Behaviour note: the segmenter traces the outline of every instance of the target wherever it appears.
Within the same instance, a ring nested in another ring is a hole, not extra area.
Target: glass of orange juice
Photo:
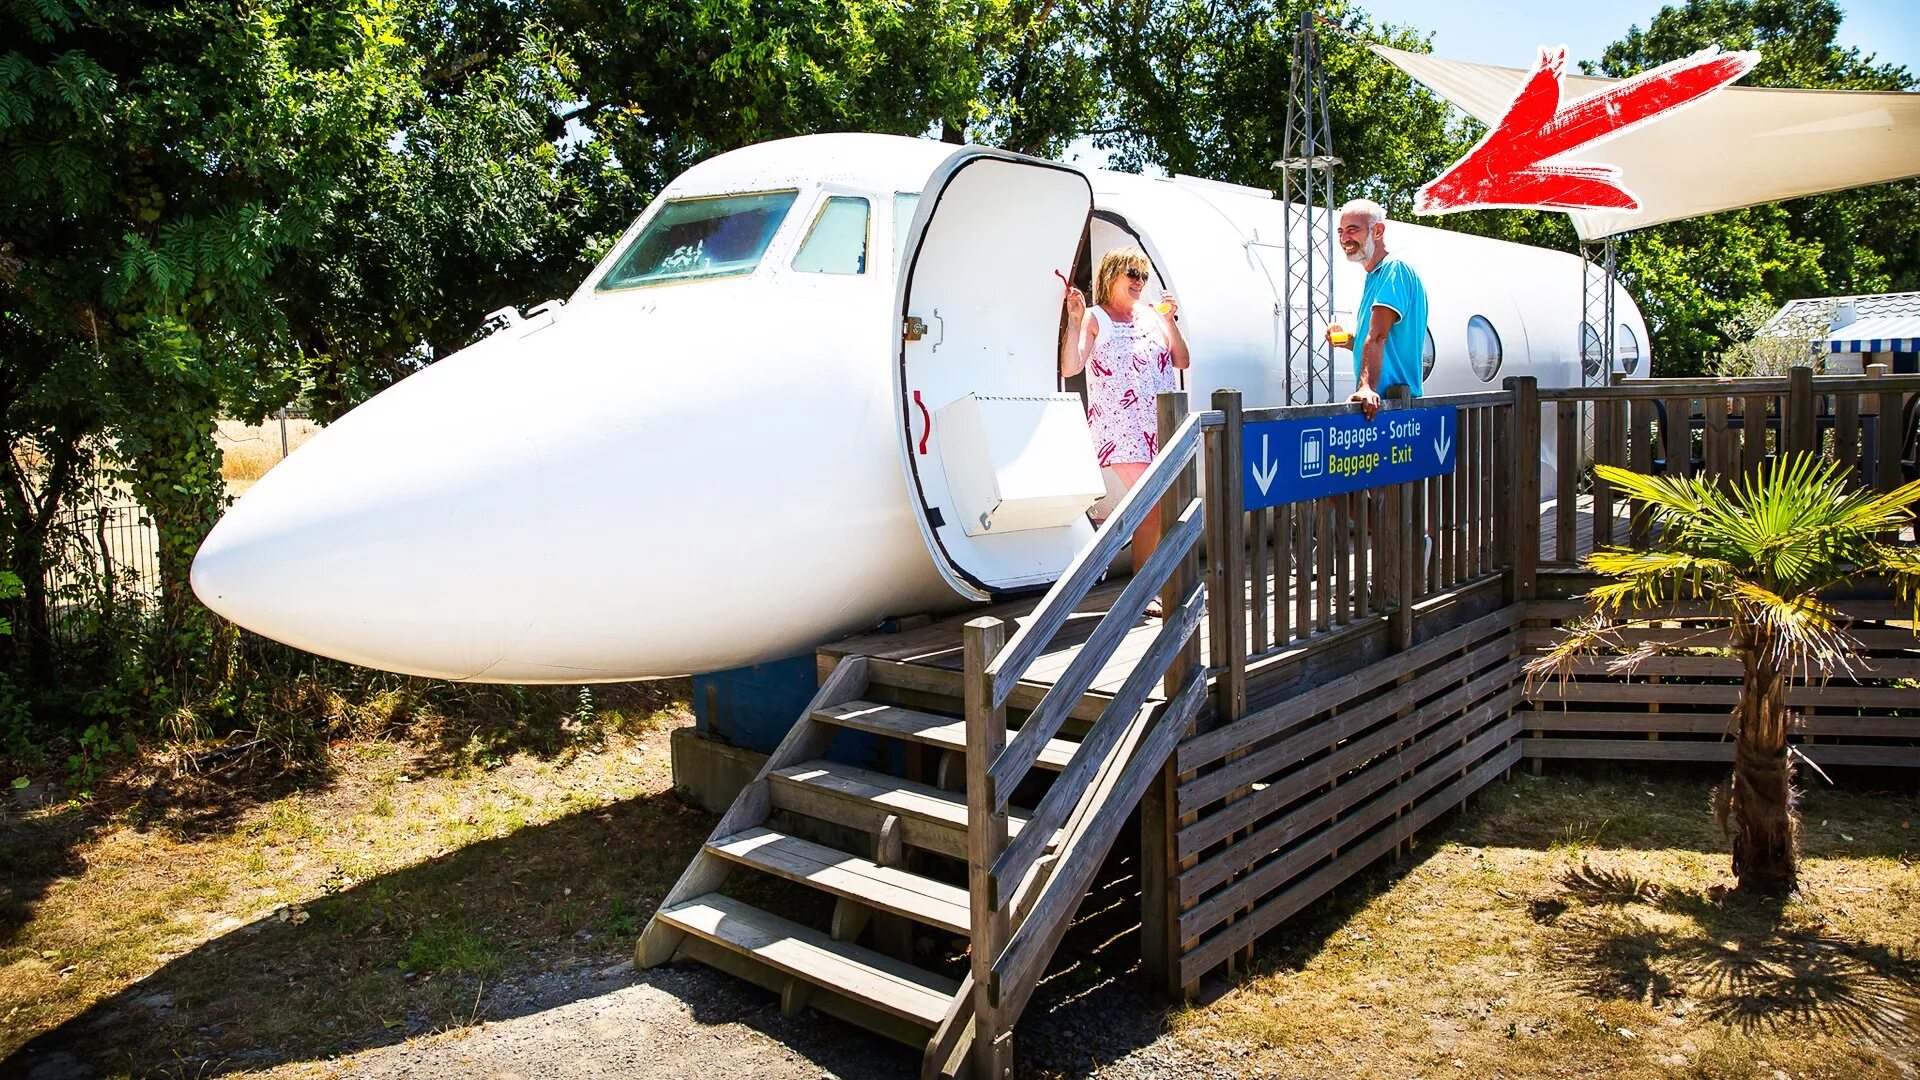
[[[1172,309],[1172,305],[1166,298],[1164,292],[1161,300],[1154,305],[1156,312],[1163,316],[1168,315]]]

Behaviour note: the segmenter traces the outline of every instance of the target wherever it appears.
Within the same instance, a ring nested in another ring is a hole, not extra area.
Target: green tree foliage
[[[856,0],[828,5],[719,0],[688,2],[617,1],[604,4],[551,3],[530,16],[562,29],[577,68],[576,99],[559,115],[592,139],[596,150],[579,161],[597,189],[601,229],[616,229],[666,182],[706,155],[755,142],[816,132],[854,130],[921,134],[942,120],[963,125],[982,69],[980,43],[1003,32],[1013,14],[1005,3],[964,4],[948,0],[906,5],[884,0]],[[498,14],[489,21],[511,27],[520,3],[476,6]],[[477,56],[494,47],[479,38],[471,46]]]
[[[1261,187],[1279,187],[1274,162],[1284,157],[1285,104],[1301,11],[1321,7],[1301,2],[1200,3],[1195,0],[1147,4],[1109,0],[1086,5],[1082,15],[1088,47],[1097,57],[1111,92],[1102,102],[1096,144],[1112,149],[1118,167],[1135,168],[1150,164],[1166,170]],[[1414,29],[1372,26],[1360,10],[1340,5],[1320,39],[1329,92],[1329,124],[1336,153],[1345,161],[1335,178],[1347,195],[1374,197],[1392,210],[1408,210],[1414,191],[1468,145],[1465,124],[1450,117],[1449,106],[1365,49],[1369,41],[1418,50],[1426,46]]]
[[[212,423],[219,414],[254,420],[297,395],[330,418],[409,371],[471,341],[489,309],[563,295],[654,191],[698,158],[745,143],[824,129],[923,131],[940,120],[966,121],[988,52],[1003,59],[1015,50],[1014,9],[1003,3],[772,5],[735,0],[587,5],[496,0],[354,0],[322,6],[283,0],[189,0],[158,6],[131,0],[0,0],[0,437],[0,550],[27,593],[5,604],[22,631],[0,656],[41,688],[89,683],[51,670],[48,567],[62,516],[80,490],[106,474],[138,498],[160,533],[160,610],[136,641],[113,646],[110,667],[134,692],[96,696],[118,709],[160,715],[234,677],[234,654],[191,597],[187,568],[225,499]]]
[[[945,126],[948,138],[963,134],[969,140],[1038,156],[1058,156],[1073,138],[1094,131],[1111,93],[1097,53],[1086,44],[1094,33],[1089,5],[1041,0],[1010,4],[982,36],[979,81],[962,113],[963,133],[950,123]]]
[[[318,8],[296,3],[150,5],[13,0],[0,9],[10,50],[0,57],[0,286],[4,286],[6,379],[0,402],[8,444],[7,543],[15,566],[38,571],[47,523],[104,450],[159,532],[163,653],[191,647],[206,631],[186,581],[192,555],[222,505],[219,455],[210,437],[216,412],[255,416],[291,397],[312,372],[388,366],[445,320],[473,321],[468,307],[508,288],[504,280],[461,294],[446,267],[537,242],[539,230],[516,209],[550,200],[551,170],[514,170],[520,156],[550,154],[536,122],[515,142],[496,114],[526,102],[497,93],[502,81],[538,83],[524,63],[491,71],[494,93],[429,96],[421,78],[425,57],[408,38],[420,9],[390,2]],[[437,199],[446,217],[387,268],[362,260],[373,230],[416,228]],[[467,151],[425,142],[435,130],[477,127]],[[490,177],[494,190],[443,190],[463,169]],[[29,607],[36,640],[46,636],[44,605]]]
[[[564,295],[661,185],[701,158],[748,143],[818,131],[867,130],[964,138],[1049,155],[1090,134],[1125,167],[1154,167],[1273,188],[1300,0],[927,0],[846,0],[832,5],[715,0],[347,0],[322,6],[286,0],[0,0],[0,439],[0,567],[21,579],[25,595],[2,602],[17,631],[0,658],[49,685],[47,561],[74,493],[104,471],[141,499],[162,536],[160,637],[118,657],[151,709],[174,710],[195,678],[217,682],[235,670],[187,590],[187,566],[223,500],[213,417],[257,418],[297,395],[326,419],[474,338],[485,311]],[[1920,252],[1911,182],[1646,230],[1629,244],[1625,272],[1653,322],[1664,374],[1695,369],[1724,344],[1719,326],[1753,298],[1920,285]],[[1473,143],[1479,128],[1364,49],[1367,40],[1425,49],[1416,29],[1375,25],[1360,7],[1338,2],[1322,12],[1339,195],[1368,195],[1405,214],[1414,191]],[[1605,74],[1627,74],[1715,42],[1764,50],[1758,85],[1909,87],[1910,75],[1833,44],[1840,13],[1830,0],[1696,0],[1631,31],[1601,59]],[[1441,218],[1444,226],[1571,249],[1565,216],[1498,211]]]
[[[1708,371],[1729,341],[1722,328],[1755,300],[1773,306],[1797,297],[1920,289],[1920,224],[1911,209],[1920,203],[1920,181],[1908,181],[1744,209],[1655,227],[1632,234],[1624,246],[1620,272],[1650,320],[1658,375],[1692,375]],[[1643,30],[1635,26],[1588,67],[1589,73],[1624,78],[1715,44],[1727,49],[1759,49],[1763,59],[1741,85],[1866,90],[1910,90],[1916,83],[1909,71],[1836,43],[1843,12],[1834,0],[1692,0],[1683,6],[1665,6]]]

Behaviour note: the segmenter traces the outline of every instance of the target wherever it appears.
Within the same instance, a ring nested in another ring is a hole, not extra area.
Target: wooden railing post
[[[995,904],[991,880],[991,869],[1008,843],[1008,818],[1004,802],[999,798],[988,770],[1006,747],[1006,714],[1004,706],[995,707],[988,666],[1005,644],[1006,628],[1000,619],[984,617],[969,621],[963,628],[963,684],[965,715],[968,825],[967,837],[975,1036],[971,1056],[973,1077],[998,1080],[1011,1072],[1011,1030],[1003,1031],[1001,1011],[995,1003],[993,965],[1008,943],[1010,904]]]
[[[1873,488],[1883,492],[1891,492],[1899,487],[1903,479],[1900,456],[1904,434],[1898,427],[1904,417],[1901,392],[1879,392],[1873,399],[1876,413],[1877,462],[1869,474],[1873,477]],[[1882,363],[1870,366],[1869,376],[1878,379],[1886,378],[1889,368]]]
[[[1579,513],[1578,483],[1579,471],[1579,453],[1582,436],[1579,402],[1564,400],[1557,403],[1556,510],[1556,531],[1554,541],[1554,561],[1558,563],[1573,563],[1577,556],[1577,529]],[[1569,454],[1570,443],[1576,452]]]
[[[1209,730],[1230,725],[1247,714],[1247,637],[1246,604],[1247,574],[1243,455],[1244,443],[1242,395],[1235,389],[1216,390],[1211,403],[1224,420],[1208,447],[1207,523],[1209,539],[1208,601],[1210,618],[1209,665],[1216,672]],[[1251,962],[1251,945],[1229,959],[1230,972],[1236,963]],[[1239,759],[1243,751],[1227,755],[1228,762]]]
[[[1493,484],[1489,497],[1489,512],[1491,519],[1493,568],[1504,574],[1510,570],[1514,545],[1512,533],[1514,522],[1508,511],[1512,482],[1513,460],[1512,444],[1514,435],[1512,395],[1503,408],[1491,409],[1488,414],[1493,430],[1492,462]]]
[[[1223,425],[1207,434],[1206,449],[1208,476],[1205,511],[1208,558],[1208,595],[1210,610],[1209,667],[1218,672],[1212,726],[1228,724],[1246,714],[1247,651],[1245,618],[1247,573],[1244,497],[1242,394],[1236,389],[1220,389],[1213,394],[1213,409],[1223,415]]]
[[[1142,969],[1149,982],[1177,1000],[1189,997],[1198,987],[1181,983],[1180,962],[1185,950],[1179,929],[1180,902],[1178,881],[1182,866],[1177,854],[1176,838],[1181,822],[1176,795],[1179,779],[1171,756],[1157,778],[1149,784],[1140,804]],[[1192,586],[1197,570],[1197,550],[1183,559],[1167,580],[1161,595],[1163,611],[1174,612]],[[1189,408],[1184,393],[1163,393],[1157,399],[1160,443],[1163,447],[1186,417]],[[1164,684],[1166,696],[1171,700],[1199,662],[1199,642],[1196,634],[1166,670]],[[1163,531],[1177,519],[1178,510],[1194,497],[1194,469],[1189,466],[1169,491],[1161,505]]]
[[[1784,420],[1785,446],[1787,455],[1819,453],[1820,439],[1816,418],[1812,368],[1797,365],[1789,371],[1789,392]]]
[[[1197,495],[1197,462],[1190,462],[1175,479],[1158,507],[1162,536],[1170,533],[1177,524],[1182,510]],[[1198,578],[1200,550],[1197,545],[1178,565],[1164,585],[1161,596],[1163,611],[1171,612],[1179,605]],[[1188,416],[1189,406],[1185,392],[1173,392],[1160,394],[1156,400],[1160,446],[1165,446]],[[1189,643],[1166,673],[1164,685],[1166,697],[1172,698],[1184,684],[1188,676],[1201,661],[1200,644],[1197,635]]]
[[[1596,464],[1625,465],[1625,414],[1619,403],[1613,400],[1602,400],[1593,403],[1595,439],[1594,460]],[[1593,485],[1592,524],[1592,541],[1594,550],[1614,543],[1615,492],[1612,486],[1596,476]],[[1623,386],[1627,377],[1621,372],[1614,372],[1610,379],[1610,386]]]
[[[1504,591],[1508,603],[1535,597],[1540,535],[1541,416],[1537,380],[1534,376],[1508,377],[1503,384],[1514,396],[1510,439],[1512,483],[1505,499],[1507,515],[1512,524],[1508,534],[1512,537],[1511,563]]]
[[[1424,546],[1415,534],[1413,483],[1402,483],[1387,491],[1386,521],[1382,539],[1383,556],[1382,581],[1383,596],[1394,606],[1388,617],[1391,647],[1397,651],[1412,647],[1414,634],[1414,609],[1419,590],[1419,572],[1417,563]],[[1404,404],[1411,396],[1406,385],[1397,385],[1388,389],[1387,399]]]

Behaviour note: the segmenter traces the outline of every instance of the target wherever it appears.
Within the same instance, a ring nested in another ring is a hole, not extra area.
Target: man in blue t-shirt
[[[1386,215],[1383,207],[1369,200],[1355,200],[1342,207],[1338,215],[1338,239],[1348,259],[1364,264],[1367,275],[1357,310],[1356,325],[1350,335],[1337,324],[1328,327],[1327,342],[1354,351],[1357,389],[1349,400],[1360,404],[1368,421],[1380,411],[1382,393],[1395,385],[1406,385],[1414,398],[1423,395],[1423,350],[1427,329],[1428,307],[1424,286],[1415,271],[1400,259],[1389,257],[1384,241]]]

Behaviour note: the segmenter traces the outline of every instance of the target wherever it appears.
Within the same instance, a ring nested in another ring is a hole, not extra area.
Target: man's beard
[[[1363,264],[1370,262],[1376,251],[1376,246],[1373,238],[1370,234],[1357,250],[1344,253],[1350,261]]]

